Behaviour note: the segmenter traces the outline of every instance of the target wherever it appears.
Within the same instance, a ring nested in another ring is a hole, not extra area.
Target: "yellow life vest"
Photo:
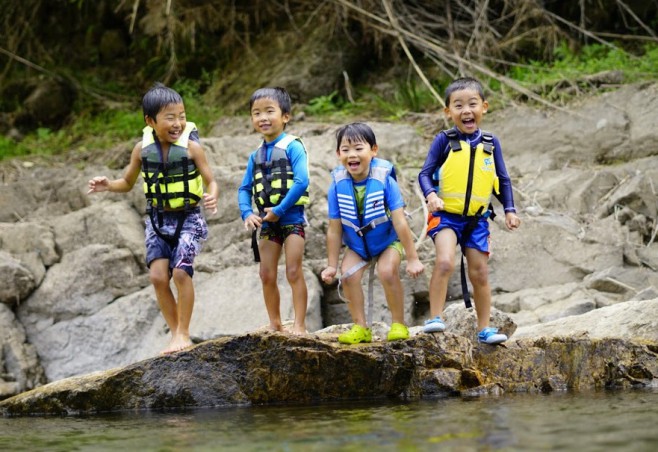
[[[270,160],[266,160],[266,146],[264,142],[255,154],[253,173],[253,182],[252,191],[256,206],[262,212],[265,207],[273,207],[280,204],[293,184],[293,178],[294,176],[291,164],[286,152],[289,145],[295,140],[299,141],[307,154],[308,155],[307,151],[301,139],[293,135],[286,135],[273,146]],[[309,191],[307,189],[294,205],[306,205],[310,203]]]
[[[156,141],[153,129],[147,125],[143,130],[141,157],[142,161],[142,176],[144,180],[143,188],[148,204],[149,211],[152,207],[175,209],[194,207],[203,198],[203,179],[195,165],[193,160],[188,157],[188,143],[191,132],[196,130],[195,123],[187,122],[185,129],[179,138],[175,143],[170,144],[167,161],[163,162],[160,146]]]
[[[493,135],[488,132],[482,132],[482,141],[473,150],[468,142],[458,140],[457,132],[452,129],[445,132],[449,139],[451,149],[446,160],[439,170],[438,175],[438,195],[444,202],[446,212],[462,215],[473,216],[485,212],[489,207],[492,193],[499,193],[499,181],[497,176],[493,154]]]

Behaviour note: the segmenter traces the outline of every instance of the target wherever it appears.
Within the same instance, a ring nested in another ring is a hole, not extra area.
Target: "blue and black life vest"
[[[385,202],[385,190],[387,178],[391,176],[395,178],[393,163],[375,157],[371,162],[370,173],[366,183],[363,211],[360,213],[357,204],[353,180],[344,166],[340,166],[332,171],[332,176],[335,182],[339,209],[343,231],[343,243],[364,259],[369,260],[379,255],[393,242],[398,239]]]
[[[266,146],[264,142],[256,153],[254,158],[252,191],[255,203],[258,209],[263,214],[265,207],[273,207],[280,204],[292,186],[294,177],[292,167],[286,151],[289,145],[295,140],[299,141],[306,153],[306,149],[301,139],[293,135],[286,135],[273,146],[270,159],[266,159]],[[310,203],[308,188],[294,205],[305,205]]]

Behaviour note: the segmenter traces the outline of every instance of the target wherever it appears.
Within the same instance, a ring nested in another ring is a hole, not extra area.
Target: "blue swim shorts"
[[[146,261],[148,267],[156,259],[168,259],[170,271],[176,268],[184,269],[191,277],[194,273],[193,265],[194,259],[199,253],[201,249],[201,242],[206,240],[208,236],[207,224],[200,211],[199,207],[189,212],[184,221],[177,244],[172,245],[159,236],[154,230],[151,219],[147,217],[145,221],[146,227],[145,231]],[[168,212],[163,213],[163,223],[160,227],[156,218],[154,218],[156,225],[161,233],[167,236],[173,236],[177,228],[180,212]]]
[[[440,230],[447,228],[452,229],[455,233],[459,244],[461,240],[463,232],[466,226],[473,218],[460,215],[439,211],[428,214],[427,234],[432,240]],[[485,253],[489,254],[490,250],[490,246],[489,241],[490,235],[488,219],[483,217],[479,219],[470,237],[464,245],[468,248],[473,248]]]

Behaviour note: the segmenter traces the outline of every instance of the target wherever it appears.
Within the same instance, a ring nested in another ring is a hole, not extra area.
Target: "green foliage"
[[[39,128],[27,135],[22,141],[18,142],[4,136],[0,137],[0,161],[5,158],[34,155],[51,155],[65,153],[71,151],[83,152],[96,149],[108,149],[123,141],[139,138],[141,130],[144,126],[143,113],[137,103],[134,108],[126,105],[121,108],[104,108],[99,111],[90,106],[79,112],[69,125],[57,131],[53,131],[47,128]],[[200,81],[180,80],[172,86],[184,97],[187,117],[196,123],[202,136],[221,115],[221,108],[204,103],[200,91]]]
[[[511,70],[508,75],[512,78],[526,85],[540,85],[553,84],[561,80],[576,79],[585,75],[589,75],[605,71],[619,70],[624,72],[624,83],[653,79],[658,71],[658,47],[654,44],[645,46],[643,55],[638,57],[630,54],[619,48],[598,44],[594,44],[584,47],[577,53],[570,49],[566,43],[563,43],[554,50],[555,60],[551,62],[530,61],[527,65],[518,65]]]

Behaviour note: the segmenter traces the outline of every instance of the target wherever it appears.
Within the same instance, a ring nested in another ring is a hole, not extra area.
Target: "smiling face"
[[[270,142],[277,138],[283,131],[285,126],[290,119],[290,113],[283,113],[277,101],[266,97],[262,97],[254,101],[251,108],[251,118],[254,129],[263,135],[266,142]]]
[[[167,144],[176,142],[180,137],[186,126],[186,118],[184,105],[181,102],[176,104],[168,104],[158,112],[155,118],[147,116],[145,118],[147,125],[154,129],[156,135],[161,144]]]
[[[370,170],[370,164],[373,158],[377,155],[378,147],[376,144],[372,146],[364,140],[357,140],[359,139],[350,140],[343,138],[337,150],[337,155],[341,163],[347,170],[352,177],[354,181],[359,182],[364,180],[368,177]]]
[[[454,91],[450,96],[450,101],[444,111],[446,115],[457,127],[462,132],[466,134],[471,134],[477,131],[484,115],[488,108],[488,102],[481,97],[477,90],[469,88]]]

